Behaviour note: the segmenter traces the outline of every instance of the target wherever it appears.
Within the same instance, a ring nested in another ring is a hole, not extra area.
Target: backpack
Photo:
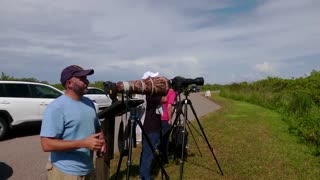
[[[170,151],[174,156],[175,160],[177,158],[181,158],[182,156],[182,147],[184,151],[184,158],[186,157],[187,153],[186,144],[187,146],[188,140],[188,133],[186,128],[184,131],[184,127],[180,125],[178,125],[174,127],[173,128],[171,136]],[[183,135],[184,137],[184,148],[183,145]]]

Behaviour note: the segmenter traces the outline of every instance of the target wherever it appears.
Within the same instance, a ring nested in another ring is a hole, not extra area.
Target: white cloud
[[[246,4],[253,7],[244,10],[242,6],[236,7],[246,1],[233,1],[203,0],[186,2],[182,0],[172,1],[114,1],[94,0],[90,1],[78,0],[63,1],[33,0],[2,0],[0,4],[0,62],[10,62],[15,65],[21,62],[27,62],[22,69],[18,66],[8,64],[0,66],[0,71],[14,75],[25,77],[35,76],[35,78],[56,82],[62,68],[70,64],[79,64],[85,67],[91,67],[95,69],[94,80],[105,80],[105,75],[112,80],[130,79],[141,76],[146,70],[159,71],[162,75],[170,77],[177,75],[192,77],[204,76],[207,83],[226,83],[248,79],[252,80],[262,78],[270,74],[282,76],[299,76],[319,66],[320,61],[313,61],[308,57],[318,58],[320,54],[320,26],[318,22],[320,4],[319,0],[278,0],[256,1],[255,5]],[[23,69],[31,69],[44,63],[51,68],[52,73],[48,73],[39,66],[39,72],[26,71]],[[303,65],[303,68],[296,66],[297,62]],[[256,72],[251,72],[253,64]]]
[[[265,62],[261,64],[256,64],[255,67],[255,69],[259,71],[260,72],[268,73],[272,73],[275,72],[275,67],[273,67],[270,63],[266,62]]]

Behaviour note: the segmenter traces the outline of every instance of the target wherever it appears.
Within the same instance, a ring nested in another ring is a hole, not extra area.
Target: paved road
[[[17,180],[46,180],[46,172],[44,167],[47,161],[48,153],[42,152],[39,138],[40,126],[36,125],[37,126],[31,126],[18,128],[13,131],[14,137],[13,135],[6,140],[0,142],[0,180],[4,179]],[[202,96],[198,93],[192,93],[189,97],[197,114],[199,118],[202,116],[219,108],[219,106]],[[190,120],[195,119],[190,109],[189,108],[188,113],[189,113],[188,118]],[[116,122],[120,122],[120,117],[116,117]],[[116,127],[116,133],[115,137],[117,137],[117,130],[118,124]],[[183,94],[180,98],[184,99]],[[117,146],[115,145],[115,151]]]

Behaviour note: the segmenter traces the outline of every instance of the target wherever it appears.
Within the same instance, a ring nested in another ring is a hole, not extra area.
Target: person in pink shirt
[[[174,90],[170,88],[166,96],[166,100],[163,104],[162,102],[163,109],[163,113],[161,117],[161,158],[163,162],[163,163],[168,164],[168,155],[169,139],[171,126],[173,122],[172,121],[171,116],[172,118],[173,107],[175,102],[176,94]]]

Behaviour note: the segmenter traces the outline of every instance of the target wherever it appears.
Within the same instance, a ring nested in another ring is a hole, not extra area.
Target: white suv
[[[84,96],[88,97],[89,98],[97,104],[99,108],[99,110],[102,110],[111,105],[112,101],[110,97],[104,93],[104,91],[98,88],[94,87],[88,87],[88,91]]]
[[[19,125],[25,123],[37,121],[41,121],[42,119],[43,113],[49,103],[50,103],[55,99],[65,93],[58,89],[46,84],[32,82],[16,81],[4,81],[0,80],[0,139],[2,139],[9,131],[13,126]],[[96,103],[94,103],[95,107],[98,113],[98,107]]]
[[[26,122],[38,121],[42,121],[42,115],[44,111],[48,104],[58,97],[63,94],[63,92],[51,86],[44,84],[40,83],[17,81],[0,81],[0,139],[3,138],[12,127]]]

